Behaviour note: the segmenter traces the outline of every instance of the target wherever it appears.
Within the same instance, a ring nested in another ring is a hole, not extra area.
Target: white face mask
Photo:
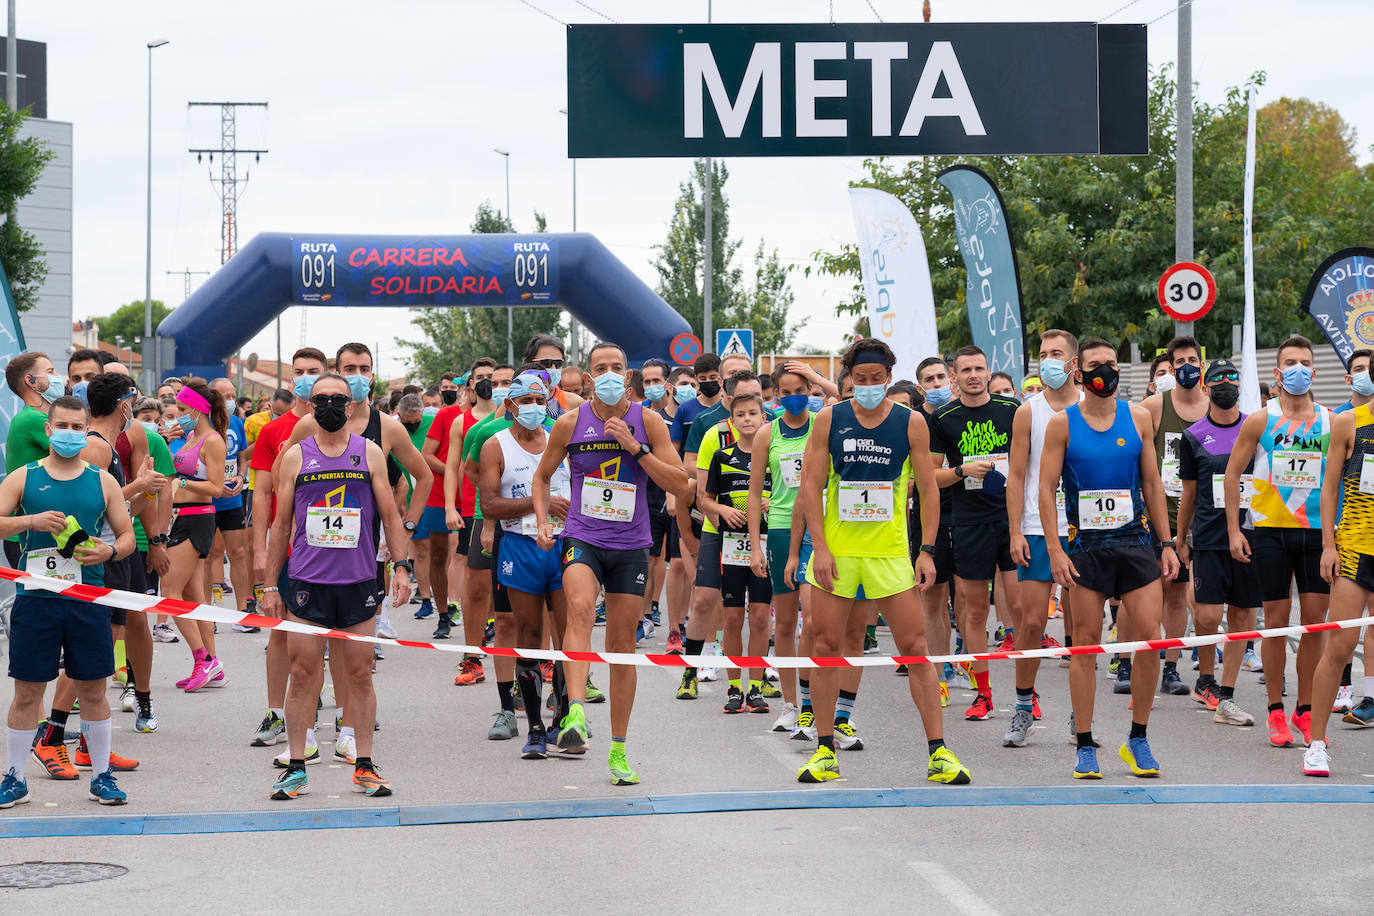
[[[1177,381],[1175,377],[1172,373],[1167,373],[1155,379],[1155,385],[1156,393],[1161,393],[1173,390],[1177,387]]]

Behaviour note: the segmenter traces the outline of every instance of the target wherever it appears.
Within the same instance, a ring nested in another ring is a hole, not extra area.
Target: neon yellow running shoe
[[[940,747],[930,756],[928,764],[928,780],[948,784],[963,785],[971,783],[971,776],[969,770],[961,764],[955,755],[945,747]]]
[[[587,748],[587,726],[584,709],[580,703],[571,703],[568,712],[561,720],[556,742],[557,746],[565,753],[572,754],[580,754],[585,752]]]
[[[942,680],[939,683],[940,702],[942,708],[947,707],[949,704],[950,693],[948,683]]]
[[[821,746],[815,752],[806,765],[798,771],[797,780],[801,783],[820,783],[840,778],[838,766],[834,753],[831,749]]]
[[[611,774],[611,784],[617,786],[637,785],[640,781],[638,775],[629,767],[624,749],[614,748],[609,752],[608,763]]]
[[[601,703],[606,701],[605,694],[594,685],[590,677],[588,675],[585,691],[585,697],[587,702],[592,703]]]

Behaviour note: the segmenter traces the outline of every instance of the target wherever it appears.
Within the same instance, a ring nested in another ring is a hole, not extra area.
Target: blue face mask
[[[535,404],[524,404],[518,406],[517,421],[521,426],[528,430],[535,430],[542,424],[547,416],[547,411],[545,405]]]
[[[66,387],[66,380],[65,376],[56,374],[48,375],[48,380],[47,387],[41,393],[45,400],[51,403],[64,395]]]
[[[158,432],[158,427],[156,423],[145,421],[141,424],[145,429],[149,435],[156,435]]]
[[[812,412],[818,412],[824,407],[824,398],[819,395],[809,395],[807,401],[807,407]]]
[[[952,389],[948,386],[941,388],[937,388],[927,389],[924,393],[925,400],[935,409],[942,407],[950,401],[952,397]]]
[[[644,387],[646,398],[651,402],[655,403],[662,399],[666,393],[666,385],[660,384],[651,384]]]
[[[370,396],[372,380],[367,376],[360,374],[351,374],[343,376],[349,385],[351,398],[355,402],[362,402]]]
[[[175,418],[178,425],[183,432],[188,435],[193,431],[197,422],[198,414],[192,412],[187,414],[181,415]]]
[[[612,372],[606,372],[594,380],[594,390],[597,397],[604,405],[611,406],[618,404],[625,394],[625,381],[622,375]]]
[[[562,368],[554,368],[550,367],[545,369],[549,376],[551,388],[557,388],[561,379]]]
[[[1363,371],[1352,375],[1352,381],[1351,386],[1353,391],[1357,394],[1364,397],[1374,395],[1374,383],[1371,379],[1369,371]]]
[[[674,391],[674,399],[679,405],[684,404],[696,397],[697,393],[695,388],[690,385],[677,385]]]
[[[874,409],[883,401],[886,391],[887,385],[856,385],[854,389],[854,400],[866,409]]]
[[[1049,387],[1058,390],[1068,383],[1070,377],[1067,368],[1067,362],[1051,358],[1045,358],[1039,362],[1039,374],[1042,381]]]
[[[784,411],[789,414],[795,416],[801,415],[808,407],[810,398],[807,395],[799,394],[784,396],[780,399],[781,405]]]
[[[1295,364],[1282,370],[1282,384],[1283,390],[1292,395],[1302,395],[1307,393],[1310,388],[1313,374],[1311,369],[1301,364]]]
[[[52,432],[50,440],[53,451],[63,458],[72,458],[78,455],[84,448],[87,442],[86,432],[67,429],[59,429]]]
[[[73,387],[72,396],[75,397],[89,408],[89,403],[87,395],[88,382],[83,380]]]
[[[439,407],[428,406],[423,408],[422,412],[423,416],[434,417],[439,411]]]
[[[499,405],[505,401],[509,394],[510,386],[504,387],[493,387],[492,394],[492,398],[493,402]]]
[[[296,377],[293,383],[293,390],[297,398],[304,399],[308,398],[315,382],[318,377],[317,375],[308,374]]]
[[[1175,369],[1175,377],[1178,384],[1181,388],[1190,389],[1195,388],[1201,379],[1202,371],[1200,367],[1190,364],[1185,364]]]

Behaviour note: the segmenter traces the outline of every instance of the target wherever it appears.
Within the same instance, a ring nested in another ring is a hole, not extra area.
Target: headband
[[[863,349],[855,354],[852,365],[856,366],[866,364],[878,364],[883,365],[887,370],[891,368],[888,357],[880,351],[875,349]]]
[[[184,386],[178,391],[177,398],[178,402],[192,409],[208,416],[211,412],[211,405],[205,398],[188,386]]]

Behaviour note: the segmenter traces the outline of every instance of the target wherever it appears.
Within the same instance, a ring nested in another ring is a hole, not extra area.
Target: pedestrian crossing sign
[[[717,329],[716,335],[717,355],[722,358],[733,355],[743,355],[752,361],[754,357],[753,329],[726,329]]]

